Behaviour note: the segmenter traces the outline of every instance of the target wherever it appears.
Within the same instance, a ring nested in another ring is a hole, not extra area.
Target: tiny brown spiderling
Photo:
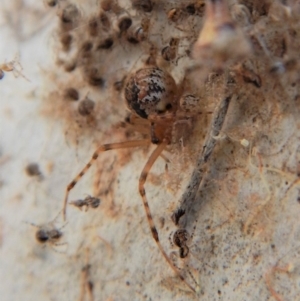
[[[80,57],[83,58],[87,58],[91,57],[92,53],[93,43],[90,41],[87,41],[83,42],[83,43],[80,48]]]
[[[100,4],[101,9],[106,12],[112,12],[117,15],[119,15],[123,10],[119,4],[117,0],[102,0]]]
[[[89,85],[97,87],[102,88],[104,87],[105,82],[102,75],[101,76],[100,71],[98,68],[94,67],[90,67],[86,69],[85,68],[84,73],[85,77]]]
[[[53,246],[57,246],[65,244],[66,243],[61,243],[59,242],[62,236],[63,236],[63,232],[61,230],[65,225],[61,226],[63,227],[57,228],[53,223],[56,218],[51,222],[46,224],[41,225],[37,225],[32,223],[28,223],[38,229],[35,233],[35,237],[38,242],[44,245],[49,244]]]
[[[58,241],[61,237],[62,236],[62,232],[57,229],[51,229],[49,230],[40,228],[36,233],[36,238],[40,243],[44,243],[49,242],[54,243]]]
[[[71,87],[70,87],[66,89],[65,88],[64,95],[64,96],[66,100],[77,101],[79,98],[79,93],[75,88]]]
[[[106,50],[110,49],[113,45],[114,44],[114,40],[111,38],[109,37],[105,39],[101,41],[100,41],[96,48],[98,50]]]
[[[153,8],[153,4],[151,0],[131,0],[133,8],[147,13],[151,12]]]
[[[129,16],[125,15],[125,16],[120,17],[118,24],[118,27],[120,31],[120,33],[124,33],[125,32],[129,29],[132,24],[132,20]]]
[[[95,106],[95,102],[92,100],[88,98],[83,99],[85,100],[80,101],[79,105],[78,106],[78,111],[81,116],[86,116],[90,115],[93,111]]]
[[[69,24],[74,23],[78,17],[79,15],[79,11],[77,7],[73,4],[69,4],[62,10],[61,15],[61,19],[62,23]]]
[[[72,42],[73,40],[73,36],[69,33],[63,33],[60,38],[60,43],[61,41],[63,51],[67,52],[70,51]]]
[[[102,12],[100,12],[99,17],[100,24],[101,24],[103,29],[109,29],[111,26],[111,22],[107,14],[108,13]]]
[[[45,1],[46,3],[49,7],[53,7],[56,6],[58,1],[56,0],[47,0]]]
[[[99,207],[101,200],[98,198],[90,196],[88,196],[84,199],[81,199],[69,202],[70,204],[74,205],[74,206],[79,208],[81,210],[84,206],[86,210],[87,211],[89,207],[90,207],[94,209]]]
[[[173,61],[176,59],[178,51],[178,47],[179,45],[180,39],[176,38],[171,38],[168,46],[166,46],[161,50],[161,54],[164,60],[169,61],[167,62]]]
[[[36,163],[31,163],[26,166],[25,170],[28,176],[41,176],[42,174],[40,170],[39,165]]]
[[[88,23],[88,31],[90,36],[95,37],[99,34],[100,25],[99,22],[100,21],[98,17],[96,16],[95,16],[91,18]]]

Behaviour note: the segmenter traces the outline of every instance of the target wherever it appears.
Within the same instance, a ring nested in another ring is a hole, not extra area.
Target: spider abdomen
[[[150,114],[161,114],[170,111],[176,110],[178,101],[177,92],[177,86],[172,76],[168,73],[156,67],[141,68],[129,77],[125,89],[125,98],[129,109],[139,116],[143,118],[147,119]]]

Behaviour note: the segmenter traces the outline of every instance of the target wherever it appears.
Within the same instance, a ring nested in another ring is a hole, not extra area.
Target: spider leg
[[[184,283],[195,293],[195,289],[188,283],[184,277],[173,263],[166,253],[161,244],[159,239],[158,232],[155,226],[153,218],[150,210],[148,201],[146,197],[146,194],[144,186],[149,172],[151,168],[155,162],[167,145],[167,141],[164,140],[161,144],[158,145],[149,158],[142,171],[139,180],[139,192],[142,198],[144,207],[146,214],[149,226],[153,237],[157,245],[163,256],[173,270]]]
[[[128,141],[117,143],[105,144],[100,146],[94,153],[91,159],[75,178],[69,183],[66,189],[63,208],[63,219],[66,220],[66,211],[68,196],[70,192],[77,183],[83,176],[97,159],[100,153],[111,150],[135,147],[139,147],[149,145],[150,143],[149,139],[145,139],[143,140],[138,140]]]

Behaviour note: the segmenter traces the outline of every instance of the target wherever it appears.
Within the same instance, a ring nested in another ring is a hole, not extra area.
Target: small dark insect
[[[83,116],[87,116],[91,114],[94,109],[95,105],[95,102],[88,98],[86,98],[80,102],[78,106],[78,110],[79,114]]]
[[[202,0],[198,0],[197,2],[188,4],[189,5],[183,5],[179,7],[175,8],[170,9],[167,14],[169,20],[176,23],[180,20],[181,20],[190,16],[196,15],[203,16],[205,8],[205,2]]]
[[[118,28],[119,26],[120,33],[126,32],[128,29],[132,24],[132,19],[127,16],[122,16],[124,17],[121,17],[118,23]]]
[[[146,12],[151,12],[153,8],[153,4],[151,0],[132,0],[132,7],[138,10],[140,10]]]
[[[56,229],[50,229],[40,228],[36,233],[35,238],[36,236],[37,241],[43,244],[48,242],[50,243],[54,243],[54,244],[62,237],[62,233],[60,230]]]
[[[74,88],[70,87],[71,88],[67,88],[64,93],[64,97],[68,100],[72,100],[77,101],[79,99],[79,95],[78,91]]]
[[[148,26],[149,25],[145,22],[140,23],[142,24],[138,24],[133,26],[128,30],[127,35],[127,41],[132,44],[137,44],[145,40],[147,36]]]
[[[36,163],[31,163],[26,166],[25,170],[28,176],[34,176],[41,177],[42,175],[41,170],[40,172],[39,165]]]
[[[91,18],[88,24],[88,27],[89,35],[93,37],[97,36],[99,32],[99,21],[97,17],[92,17],[94,18]]]
[[[181,41],[177,38],[171,38],[171,39],[168,46],[164,47],[161,52],[163,58],[167,61],[172,61],[176,59],[178,49],[179,41]]]
[[[128,42],[134,45],[139,43],[139,42],[136,38],[132,36],[128,36],[127,39]]]
[[[114,0],[102,0],[100,5],[102,9],[102,10],[107,11],[105,12],[111,11],[117,15],[121,13],[123,9],[122,9],[118,3],[118,1]]]
[[[101,12],[99,16],[100,23],[102,24],[103,28],[108,29],[111,27],[111,23],[106,13],[102,12]]]
[[[58,1],[56,0],[46,0],[46,4],[50,7],[52,7],[56,6]]]
[[[67,52],[70,50],[73,38],[71,34],[67,33],[65,33],[61,35],[60,41],[62,45],[64,51]]]
[[[169,46],[167,46],[163,48],[161,52],[163,58],[167,61],[171,61],[175,59],[176,57],[176,49],[173,48]]]
[[[69,4],[62,10],[61,15],[61,21],[64,23],[74,23],[78,17],[79,16],[79,12],[76,6],[72,4]]]
[[[190,4],[185,7],[185,11],[190,15],[194,15],[196,13],[196,9],[195,4]]]
[[[171,20],[173,22],[177,22],[182,16],[182,11],[180,9],[172,8],[168,13],[167,15],[169,20]]]
[[[77,200],[69,202],[71,204],[77,207],[81,210],[82,210],[82,207],[85,207],[85,211],[87,211],[89,207],[96,209],[100,204],[101,200],[98,198],[90,196],[87,196],[86,198],[82,200],[82,199]]]
[[[195,14],[201,17],[203,17],[203,16],[205,12],[205,0],[197,0],[199,1],[195,1],[195,3],[188,4],[188,5],[184,7],[184,10],[190,15],[195,15]]]
[[[96,86],[103,87],[104,85],[104,80],[100,74],[99,70],[97,68],[93,67],[94,68],[90,68],[86,70],[85,71],[85,75],[88,83],[92,86]]]
[[[80,52],[80,56],[83,58],[87,58],[87,57],[91,56],[91,51],[93,47],[93,43],[89,41],[85,41],[81,46]]]
[[[77,66],[76,64],[77,63],[73,61],[73,62],[66,63],[66,66],[65,64],[64,68],[66,72],[71,72],[75,70]]]
[[[58,228],[55,227],[54,222],[57,218],[57,215],[52,222],[41,225],[37,225],[32,223],[28,223],[38,229],[35,234],[35,237],[38,242],[44,245],[49,244],[52,246],[57,246],[64,245],[67,243],[59,243],[59,241],[63,235],[63,232],[60,230],[66,225],[65,223],[62,227]]]
[[[191,237],[187,231],[188,230],[182,229],[177,229],[173,236],[173,242],[178,248],[179,246],[179,254],[180,258],[184,258],[188,256],[189,252],[189,248],[187,245],[191,239]]]
[[[100,4],[101,9],[103,9],[105,11],[110,11],[111,9],[112,4],[111,2],[113,1],[107,0],[102,0]]]
[[[97,47],[97,50],[103,49],[107,49],[106,50],[111,48],[114,43],[113,39],[111,38],[106,38],[106,39],[100,42]]]

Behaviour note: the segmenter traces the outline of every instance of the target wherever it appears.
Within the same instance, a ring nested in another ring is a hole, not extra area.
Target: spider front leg
[[[160,251],[165,259],[176,274],[194,293],[195,289],[188,283],[184,277],[172,262],[168,255],[167,255],[160,242],[157,229],[156,229],[152,215],[150,210],[148,201],[146,197],[146,194],[144,186],[149,172],[155,162],[167,145],[167,141],[164,140],[161,144],[158,145],[149,158],[142,171],[139,180],[139,192],[142,198],[144,207],[146,214],[149,226],[153,237]]]
[[[128,141],[117,143],[105,144],[100,146],[94,153],[91,159],[90,160],[77,176],[68,184],[65,195],[63,209],[63,219],[66,220],[66,212],[68,197],[70,192],[77,183],[83,176],[97,159],[100,153],[111,150],[118,149],[122,149],[126,148],[137,147],[146,146],[150,144],[150,142],[147,138],[143,140],[138,140]]]

